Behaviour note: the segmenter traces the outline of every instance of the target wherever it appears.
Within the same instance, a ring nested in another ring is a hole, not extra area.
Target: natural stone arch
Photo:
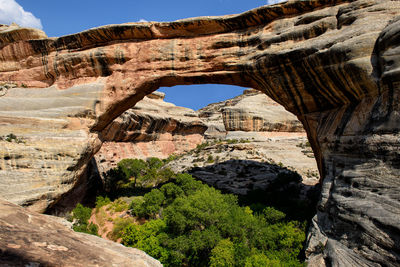
[[[398,194],[399,145],[398,136],[400,129],[399,105],[398,38],[400,3],[395,1],[360,0],[356,1],[293,1],[280,5],[263,7],[235,16],[190,19],[177,22],[113,25],[59,38],[22,41],[2,46],[1,81],[19,81],[31,87],[46,87],[53,84],[65,89],[73,85],[101,81],[105,83],[96,111],[96,122],[88,127],[95,138],[111,121],[146,95],[160,87],[196,83],[222,83],[255,88],[264,92],[299,118],[304,125],[316,156],[323,183],[323,189],[318,213],[315,219],[308,246],[311,262],[318,265],[323,256],[335,266],[368,265],[376,264],[391,265],[399,262],[399,201]],[[2,39],[7,42],[20,40],[21,35],[8,34]],[[92,143],[81,155],[93,154],[99,146]],[[33,34],[29,38],[44,37]],[[16,62],[11,66],[7,65],[11,61]],[[326,249],[321,250],[320,242]],[[86,165],[83,159],[79,164]]]

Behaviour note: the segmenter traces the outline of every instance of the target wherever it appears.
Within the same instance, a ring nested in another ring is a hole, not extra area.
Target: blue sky
[[[202,0],[198,1],[184,0],[149,0],[145,1],[131,0],[114,0],[110,1],[100,0],[71,0],[67,1],[47,0],[0,0],[0,23],[8,24],[15,22],[21,25],[42,28],[50,38],[74,33],[98,26],[144,20],[149,21],[172,21],[190,17],[223,15],[240,13],[263,5],[277,3],[283,0]],[[166,101],[172,102],[177,105],[197,109],[205,106],[210,103],[221,101],[240,94],[244,88],[224,85],[193,85],[189,86],[177,86],[169,88],[161,88],[160,91],[166,92]]]

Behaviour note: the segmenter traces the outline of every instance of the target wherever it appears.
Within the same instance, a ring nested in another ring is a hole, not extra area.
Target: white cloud
[[[137,22],[148,22],[148,21],[142,18]]]
[[[22,6],[21,6],[14,0],[0,0],[0,24],[10,24],[14,22],[21,26],[28,27],[32,27],[41,29],[43,28],[40,19],[37,18],[30,12],[25,11]]]
[[[288,0],[267,0],[267,5],[270,5],[279,3],[287,1]]]

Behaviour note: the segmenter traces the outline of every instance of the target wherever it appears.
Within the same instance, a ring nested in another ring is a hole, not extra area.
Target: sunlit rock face
[[[181,154],[194,148],[204,140],[204,133],[207,129],[206,125],[198,116],[197,112],[187,108],[179,107],[164,101],[164,93],[156,92],[147,96],[136,104],[134,108],[127,110],[104,129],[101,134],[103,145],[95,157],[97,167],[101,174],[116,166],[119,161],[125,158],[136,158],[145,159],[151,157],[166,158],[172,154]]]
[[[109,241],[96,236],[83,233],[75,232],[70,228],[71,223],[60,218],[31,212],[23,208],[0,199],[0,265],[3,266],[75,266],[80,267],[97,266],[108,267],[112,266],[125,267],[135,266],[140,267],[158,267],[162,266],[159,262],[138,249],[126,247],[118,243]]]
[[[201,118],[207,124],[208,128],[205,134],[206,138],[214,139],[225,138],[229,132],[241,131],[246,132],[305,132],[303,126],[296,116],[284,109],[283,107],[261,92],[253,89],[245,89],[241,95],[216,103],[210,104],[198,111]]]
[[[331,265],[336,266],[395,266],[400,264],[400,217],[399,177],[400,161],[399,52],[400,2],[387,0],[320,1],[291,1],[277,5],[263,7],[238,15],[219,17],[208,17],[161,23],[133,23],[106,26],[63,37],[49,39],[33,34],[20,34],[33,40],[1,38],[0,55],[0,82],[13,83],[16,87],[1,90],[0,105],[0,130],[4,140],[0,142],[1,163],[1,195],[17,203],[31,205],[38,211],[52,205],[66,193],[83,185],[81,173],[103,141],[100,133],[115,119],[148,94],[162,86],[202,83],[222,83],[254,88],[265,93],[298,117],[303,124],[314,151],[323,181],[323,189],[317,213],[310,232],[307,253],[311,266]],[[13,133],[24,142],[7,142],[4,137]],[[30,93],[42,98],[41,105],[35,105]],[[54,90],[54,94],[47,96],[46,90]]]

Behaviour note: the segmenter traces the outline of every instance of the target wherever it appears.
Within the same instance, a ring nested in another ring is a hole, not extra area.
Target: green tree
[[[161,192],[164,194],[165,200],[165,204],[168,205],[172,203],[176,198],[181,197],[185,194],[184,193],[182,189],[180,187],[173,183],[167,183],[160,188]]]
[[[181,234],[186,233],[192,230],[200,230],[222,222],[227,217],[231,202],[229,202],[227,197],[216,190],[205,185],[203,188],[186,197],[177,198],[173,203],[164,210],[163,214],[169,228],[176,234]]]
[[[144,251],[153,257],[158,259],[162,262],[166,262],[169,257],[169,252],[167,248],[161,246],[161,242],[165,237],[166,224],[163,220],[160,219],[156,220],[152,220],[142,225],[138,225],[132,224],[128,225],[124,230],[122,236],[122,244],[128,246],[135,247]]]
[[[281,221],[285,218],[286,214],[282,212],[271,207],[267,207],[263,210],[263,214],[268,223],[273,224],[275,224]]]
[[[117,164],[120,169],[124,174],[126,179],[130,179],[129,180],[133,177],[134,179],[133,186],[135,189],[138,177],[144,174],[146,170],[147,165],[146,162],[140,159],[123,159]]]
[[[155,217],[155,215],[159,213],[162,206],[165,198],[163,193],[158,189],[154,189],[148,193],[145,194],[143,198],[144,202],[142,204],[142,208],[145,215]]]
[[[265,255],[261,253],[254,253],[254,254],[247,258],[244,266],[247,267],[280,267],[283,265],[280,265],[279,261],[270,261],[268,257]]]
[[[163,161],[158,158],[154,157],[151,157],[146,160],[147,164],[149,165],[147,166],[151,169],[155,169],[156,170],[160,169],[163,165],[164,164]]]
[[[210,267],[230,267],[235,265],[235,254],[234,256],[235,251],[234,244],[228,239],[223,239],[211,250],[210,263]]]

